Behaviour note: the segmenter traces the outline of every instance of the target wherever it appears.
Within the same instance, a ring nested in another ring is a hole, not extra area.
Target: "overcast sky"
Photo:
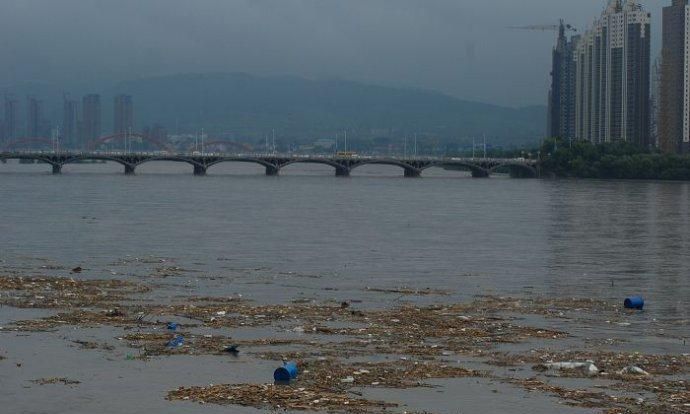
[[[122,80],[139,77],[190,72],[245,72],[262,75],[289,74],[312,78],[339,78],[381,84],[438,90],[461,98],[516,106],[545,103],[554,33],[509,30],[507,26],[556,23],[560,17],[583,29],[601,12],[607,0],[219,0],[0,0],[0,86],[28,80],[67,84],[79,81]],[[659,15],[666,1],[650,0],[647,5],[655,18],[655,54],[658,49]]]

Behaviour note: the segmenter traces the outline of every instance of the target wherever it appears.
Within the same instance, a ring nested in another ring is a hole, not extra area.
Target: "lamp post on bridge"
[[[56,154],[60,152],[59,144],[60,128],[58,125],[55,130],[53,132],[53,150]]]

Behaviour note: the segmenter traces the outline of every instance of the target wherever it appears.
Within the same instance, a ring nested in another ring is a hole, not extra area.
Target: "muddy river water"
[[[142,166],[135,176],[124,176],[116,164],[69,165],[61,176],[52,176],[44,165],[0,164],[0,276],[67,277],[78,279],[119,279],[153,286],[146,299],[162,305],[186,297],[242,298],[255,304],[330,303],[381,309],[410,304],[421,306],[469,302],[485,296],[548,300],[571,300],[575,310],[579,299],[618,304],[631,294],[645,296],[645,312],[590,317],[591,322],[551,319],[526,311],[517,319],[527,325],[568,332],[573,343],[616,343],[619,351],[681,355],[690,351],[690,183],[555,180],[473,179],[462,172],[430,171],[421,179],[406,179],[395,167],[363,167],[348,178],[336,178],[328,167],[290,166],[278,177],[266,177],[260,168],[250,165],[218,165],[205,177],[194,177],[186,166],[162,163]],[[117,344],[124,331],[108,326],[67,326],[32,332],[10,329],[14,322],[53,315],[57,309],[2,306],[0,316],[0,412],[15,413],[177,413],[264,412],[268,409],[165,400],[167,392],[182,386],[270,382],[276,363],[269,358],[228,359],[212,355],[155,356],[145,361],[128,361],[130,351]],[[602,408],[564,405],[553,393],[536,393],[492,377],[431,379],[434,387],[366,390],[365,397],[399,403],[399,411],[445,413],[599,413]],[[267,326],[225,327],[222,334],[240,340],[251,338]],[[73,341],[115,342],[112,348],[83,350]],[[31,380],[60,377],[78,380],[78,384],[39,384]],[[558,378],[553,381],[575,387],[590,387],[582,378]],[[526,341],[511,350],[529,350],[549,346],[540,341]],[[216,334],[206,325],[197,334]],[[78,265],[83,272],[70,273]]]

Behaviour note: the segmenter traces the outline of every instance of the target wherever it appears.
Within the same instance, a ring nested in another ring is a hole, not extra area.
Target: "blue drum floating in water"
[[[183,346],[184,344],[184,337],[181,335],[177,335],[170,340],[169,340],[167,344],[165,345],[169,348],[178,348]]]
[[[644,303],[645,305],[644,299],[640,296],[634,296],[625,299],[624,306],[627,309],[631,309],[642,310],[644,307]]]
[[[283,367],[276,369],[274,373],[274,378],[275,382],[280,383],[287,383],[291,380],[297,378],[298,372],[298,368],[296,362],[286,362]]]

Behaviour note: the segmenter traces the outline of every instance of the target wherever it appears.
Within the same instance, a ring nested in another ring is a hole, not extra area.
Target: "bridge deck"
[[[403,169],[405,177],[419,177],[424,170],[434,167],[450,169],[463,169],[471,171],[474,177],[487,177],[496,170],[502,168],[523,172],[522,176],[526,175],[534,177],[539,176],[539,164],[538,160],[495,158],[458,158],[436,157],[399,157],[353,156],[304,155],[286,154],[258,154],[184,153],[172,154],[165,152],[61,152],[39,151],[0,152],[0,160],[16,159],[23,160],[33,160],[51,165],[54,173],[59,174],[64,165],[85,160],[102,160],[115,162],[124,166],[126,174],[134,174],[136,167],[147,162],[160,161],[182,162],[192,165],[195,175],[205,175],[209,167],[224,162],[250,162],[265,166],[267,175],[278,175],[281,169],[294,163],[313,163],[329,165],[334,168],[337,176],[349,176],[352,170],[364,165],[374,164],[398,166]]]

